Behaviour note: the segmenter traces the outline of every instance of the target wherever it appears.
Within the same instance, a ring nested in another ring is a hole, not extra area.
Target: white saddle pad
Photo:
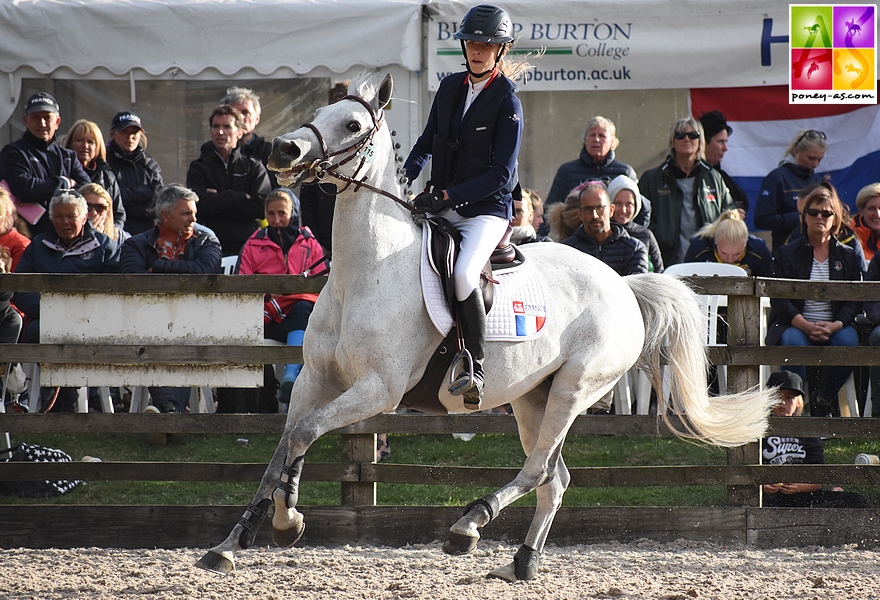
[[[487,316],[487,330],[486,335],[488,341],[523,341],[535,339],[542,336],[548,313],[543,286],[538,271],[530,261],[508,272],[497,272],[492,275],[500,283],[494,286],[494,303]],[[430,240],[429,228],[424,227],[423,244],[421,260],[421,277],[424,300],[430,317],[437,330],[445,336],[451,329],[454,322],[444,295],[440,278],[428,258],[428,251]]]

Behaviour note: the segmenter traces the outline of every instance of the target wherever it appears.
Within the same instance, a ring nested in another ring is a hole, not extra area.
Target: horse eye
[[[361,128],[360,124],[356,121],[352,121],[348,123],[347,128],[351,132],[355,133],[359,132]]]

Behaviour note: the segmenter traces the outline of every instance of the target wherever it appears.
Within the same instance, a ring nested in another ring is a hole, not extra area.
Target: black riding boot
[[[457,301],[465,348],[469,352],[473,362],[473,381],[470,377],[470,370],[467,364],[463,365],[465,368],[450,386],[449,390],[452,395],[463,395],[463,400],[465,407],[471,410],[479,410],[483,391],[483,363],[485,355],[486,313],[481,291],[476,289],[463,301]]]

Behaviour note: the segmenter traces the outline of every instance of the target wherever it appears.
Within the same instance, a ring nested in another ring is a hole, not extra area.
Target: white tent
[[[257,131],[270,139],[308,120],[315,108],[326,103],[328,85],[375,68],[393,73],[397,98],[418,99],[421,93],[416,84],[422,58],[422,0],[0,0],[0,124],[8,123],[0,132],[0,145],[18,138],[23,129],[20,117],[23,101],[37,90],[55,94],[61,106],[62,122],[59,137],[79,118],[93,120],[106,132],[113,114],[122,110],[135,110],[142,118],[150,140],[148,152],[161,163],[166,181],[183,181],[189,162],[197,157],[199,145],[209,137],[205,118],[231,84],[253,88],[260,96],[264,111]],[[397,102],[388,119],[401,133],[401,143],[410,143],[421,117],[417,103]]]
[[[20,136],[21,118],[11,118],[27,95],[41,89],[56,93],[62,107],[62,132],[77,118],[89,118],[105,128],[116,111],[132,109],[141,114],[151,138],[149,152],[160,161],[169,178],[180,177],[208,134],[204,118],[230,83],[241,82],[259,92],[264,103],[259,133],[272,137],[300,124],[325,100],[327,84],[371,68],[391,72],[395,80],[394,103],[387,116],[405,148],[414,141],[424,123],[432,92],[444,72],[461,69],[460,49],[451,36],[463,14],[480,0],[0,0],[0,124],[0,145]],[[576,155],[587,119],[597,113],[615,120],[623,143],[617,155],[640,170],[656,164],[664,154],[668,124],[689,112],[687,88],[780,85],[788,80],[789,6],[777,0],[590,0],[488,0],[504,6],[512,16],[520,50],[546,48],[547,54],[535,63],[536,69],[520,86],[529,126],[520,163],[522,176],[539,190],[546,190],[558,164]]]
[[[355,67],[374,68],[398,65],[410,71],[419,71],[421,58],[421,0],[1,0],[0,5],[0,70],[8,76],[0,79],[0,124],[9,118],[18,100],[22,78],[43,75],[64,78],[208,77],[213,78],[294,78],[322,69],[341,74]]]

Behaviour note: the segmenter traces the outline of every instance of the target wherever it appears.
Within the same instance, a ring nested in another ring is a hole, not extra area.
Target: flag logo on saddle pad
[[[542,329],[545,321],[545,310],[543,306],[537,306],[519,301],[515,299],[512,303],[513,312],[515,316],[516,336],[528,336],[533,335]]]

